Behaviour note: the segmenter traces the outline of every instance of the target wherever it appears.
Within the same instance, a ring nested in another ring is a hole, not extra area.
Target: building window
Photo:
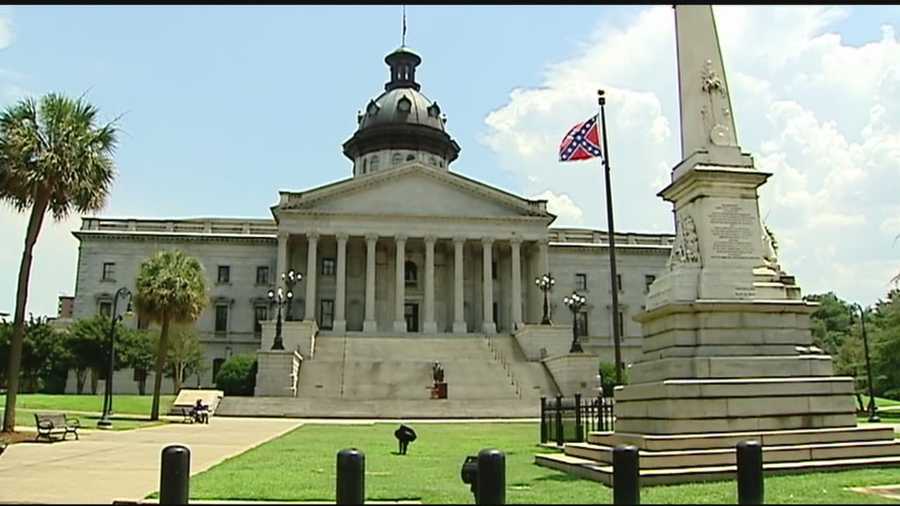
[[[230,283],[230,266],[224,265],[220,265],[218,268],[217,283],[223,284]]]
[[[133,380],[138,382],[145,381],[146,379],[146,370],[138,367],[133,369]]]
[[[587,312],[582,311],[576,314],[575,325],[575,332],[578,337],[583,337],[588,335],[588,316]]]
[[[575,291],[587,291],[587,277],[586,273],[575,273]]]
[[[261,335],[261,323],[268,320],[268,307],[265,305],[256,305],[254,308],[254,332],[257,337]]]
[[[110,318],[112,313],[112,301],[101,301],[99,304],[99,314],[105,317]]]
[[[415,160],[415,155],[413,154],[408,154],[406,157],[406,161],[411,161]]]
[[[496,261],[492,261],[492,279],[495,280],[496,280],[498,275],[497,272],[498,272],[497,267],[497,263]]]
[[[645,275],[645,288],[644,293],[648,293],[653,282],[655,281],[656,277],[655,275]]]
[[[333,329],[334,309],[334,301],[329,299],[322,299],[320,302],[320,320],[319,324],[320,328],[328,330]]]
[[[256,272],[256,285],[264,285],[269,283],[269,266],[258,266]]]
[[[325,276],[334,276],[336,269],[336,263],[334,258],[329,257],[322,258],[321,270],[321,274]]]
[[[370,165],[370,171],[374,172],[378,170],[380,165],[380,161],[378,156],[374,154],[371,158]]]
[[[624,323],[624,313],[620,311],[619,314],[618,322],[619,326],[619,336],[623,338],[625,337],[624,328],[625,328]]]
[[[228,306],[225,304],[217,304],[215,307],[215,332],[220,333],[227,332],[228,310]]]
[[[138,313],[137,318],[137,329],[140,330],[146,330],[149,326],[149,318],[142,314]]]
[[[226,360],[227,359],[221,358],[217,358],[212,360],[212,375],[214,384],[216,379],[217,374]]]
[[[616,283],[619,293],[623,292],[623,288],[622,275],[617,273],[616,278]]]
[[[114,276],[115,278],[115,263],[111,262],[105,262],[102,266],[102,274],[101,281],[115,281]]]
[[[417,267],[415,263],[411,261],[407,261],[405,264],[405,285],[417,285]]]

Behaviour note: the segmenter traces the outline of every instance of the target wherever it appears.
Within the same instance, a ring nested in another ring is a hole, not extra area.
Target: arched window
[[[379,168],[380,161],[378,155],[374,155],[371,157],[370,164],[370,171],[373,172],[377,171]]]
[[[402,161],[402,154],[398,152],[395,152],[392,156],[392,165],[397,166],[395,165],[399,165]]]
[[[406,261],[405,266],[405,281],[406,285],[417,285],[417,267],[415,263],[411,261]]]

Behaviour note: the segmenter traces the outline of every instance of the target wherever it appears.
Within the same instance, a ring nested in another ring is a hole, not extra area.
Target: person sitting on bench
[[[198,398],[195,405],[194,405],[192,414],[195,422],[200,423],[204,423],[208,424],[209,420],[209,406],[202,403],[202,399]]]

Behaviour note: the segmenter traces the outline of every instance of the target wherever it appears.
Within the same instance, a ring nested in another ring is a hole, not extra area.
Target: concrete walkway
[[[93,431],[82,435],[79,442],[70,437],[66,442],[46,443],[23,443],[11,445],[0,458],[0,502],[33,503],[111,503],[115,499],[138,500],[158,489],[161,450],[170,444],[183,444],[191,448],[191,475],[196,474],[226,459],[272,439],[302,424],[299,420],[282,419],[212,418],[208,425],[175,423],[135,430],[114,432]]]

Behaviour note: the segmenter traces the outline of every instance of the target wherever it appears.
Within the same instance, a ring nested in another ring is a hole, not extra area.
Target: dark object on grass
[[[411,427],[401,424],[399,428],[394,433],[399,443],[399,454],[404,456],[407,452],[408,443],[415,441],[417,436],[415,432]]]
[[[470,485],[470,490],[477,500],[477,484],[478,472],[477,457],[472,455],[466,457],[461,469],[461,479],[464,484]]]

